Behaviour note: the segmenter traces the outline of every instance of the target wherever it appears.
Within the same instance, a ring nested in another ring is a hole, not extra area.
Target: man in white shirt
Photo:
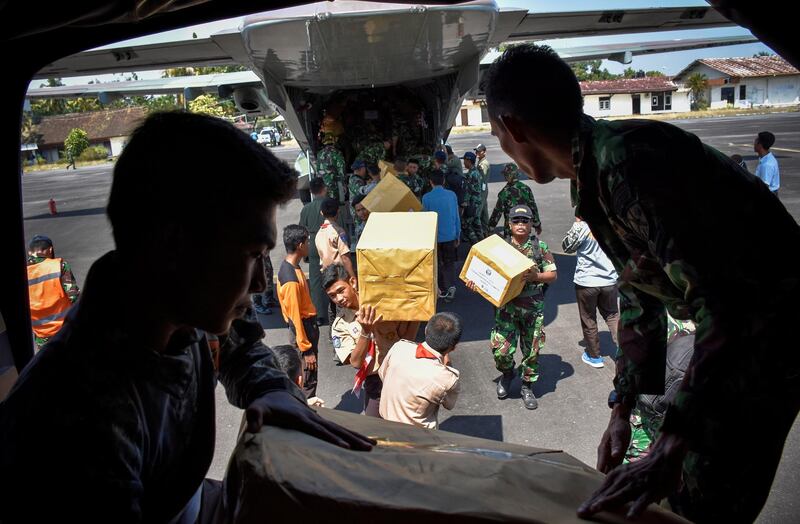
[[[775,142],[775,136],[770,132],[765,131],[759,133],[754,143],[754,151],[759,155],[759,162],[755,171],[755,175],[763,181],[769,188],[777,197],[780,186],[780,170],[776,159],[770,151],[770,149]]]
[[[595,368],[605,367],[601,356],[596,315],[598,308],[607,325],[615,347],[619,346],[617,336],[619,316],[617,280],[618,276],[612,263],[602,250],[592,234],[587,223],[576,217],[577,219],[561,243],[565,253],[577,253],[577,259],[574,280],[577,300],[586,349],[582,357],[583,362]]]
[[[459,393],[459,371],[445,364],[446,358],[456,347],[462,335],[461,319],[453,313],[445,312],[434,315],[428,322],[425,332],[425,342],[419,344],[406,340],[401,340],[393,345],[379,370],[379,374],[384,383],[380,403],[380,416],[385,419],[431,429],[437,429],[439,407],[443,406],[449,410],[454,409]]]

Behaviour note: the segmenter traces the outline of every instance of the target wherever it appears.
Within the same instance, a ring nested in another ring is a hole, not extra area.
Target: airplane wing
[[[507,41],[537,40],[690,29],[704,29],[734,25],[711,7],[682,7],[550,13],[533,13],[518,9],[498,10],[494,32],[488,42],[491,47]],[[144,45],[112,45],[65,57],[50,64],[38,72],[34,79],[78,76],[196,66],[244,65],[251,68],[251,59],[242,37],[241,31],[237,28],[215,34],[208,38]],[[328,5],[354,4],[361,10],[387,5],[362,2],[325,2],[321,5],[303,6],[306,12],[320,12]],[[418,5],[412,8],[405,5],[405,9],[422,9]],[[306,38],[306,34],[299,34],[298,38]]]
[[[28,91],[28,98],[53,98],[108,95],[119,96],[154,95],[183,93],[190,100],[202,92],[219,92],[245,86],[262,88],[262,80],[252,71],[240,72],[166,78],[150,80],[124,81],[51,87],[33,88]],[[754,36],[735,36],[692,39],[677,39],[645,42],[605,44],[590,46],[554,47],[555,51],[567,62],[601,59],[615,60],[624,63],[629,63],[634,56],[721,46],[753,43],[758,41]],[[492,51],[485,55],[480,63],[481,67],[487,67],[501,54],[497,51]]]
[[[561,38],[585,37],[692,29],[706,29],[736,25],[710,7],[702,6],[692,7],[675,7],[640,9],[615,9],[611,10],[543,13],[534,13],[517,10],[500,11],[500,17],[505,17],[510,20],[518,20],[515,26],[511,23],[511,29],[507,35],[497,34],[498,41],[520,41],[551,40]],[[524,17],[519,19],[520,13],[525,13]]]

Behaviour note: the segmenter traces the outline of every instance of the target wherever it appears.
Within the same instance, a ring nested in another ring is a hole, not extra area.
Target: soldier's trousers
[[[483,235],[482,228],[480,220],[480,216],[476,214],[476,215],[467,217],[466,214],[462,219],[462,235],[467,241],[473,244],[479,242],[484,238]]]
[[[266,283],[266,287],[263,294],[257,294],[252,297],[254,303],[268,307],[277,304],[274,291],[274,270],[269,256],[266,256],[264,260],[264,272]]]
[[[480,219],[483,237],[487,237],[490,233],[489,223],[488,202],[488,184],[487,189],[481,192],[481,197],[482,201],[479,216],[480,214]]]
[[[543,320],[544,301],[535,302],[532,308],[524,308],[514,305],[513,301],[497,309],[495,315],[495,325],[490,334],[490,346],[494,356],[496,368],[501,372],[514,369],[514,355],[518,347],[521,351],[522,357],[520,368],[520,374],[524,382],[532,382],[538,380],[538,356],[545,343],[545,334],[543,328]]]

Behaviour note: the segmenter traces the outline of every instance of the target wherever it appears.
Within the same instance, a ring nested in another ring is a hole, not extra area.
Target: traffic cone
[[[48,203],[50,215],[57,215],[57,209],[55,199],[51,198]]]

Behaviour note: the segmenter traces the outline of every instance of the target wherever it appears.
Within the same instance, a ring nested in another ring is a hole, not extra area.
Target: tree
[[[692,110],[696,110],[704,108],[706,105],[704,98],[708,83],[706,75],[699,73],[694,73],[687,78],[686,85],[689,88],[692,99]]]
[[[81,153],[89,147],[88,133],[80,128],[73,128],[69,133],[64,143],[65,147],[65,153],[70,160],[76,159]]]
[[[664,77],[665,75],[661,71],[655,70],[645,71],[645,76],[648,77]]]
[[[615,75],[611,73],[605,68],[601,69],[602,60],[596,60],[572,62],[571,66],[579,82],[580,81],[603,80],[609,80],[619,78],[620,75]]]
[[[774,53],[773,53],[766,51],[760,51],[752,56],[755,58],[765,56],[775,56]]]
[[[204,94],[199,96],[190,102],[189,103],[189,110],[194,113],[200,113],[218,117],[225,117],[225,112],[224,108],[220,106],[217,99],[212,95],[208,94]]]

